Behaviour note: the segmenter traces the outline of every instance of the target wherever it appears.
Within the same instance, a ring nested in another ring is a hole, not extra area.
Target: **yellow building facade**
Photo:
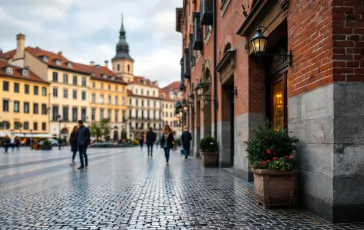
[[[49,120],[48,116],[49,100],[49,85],[51,85],[26,68],[22,68],[11,65],[5,60],[0,60],[0,109],[1,107],[0,120],[1,124],[0,128],[0,132],[19,134],[27,134],[31,133],[36,134],[44,134],[49,133]]]

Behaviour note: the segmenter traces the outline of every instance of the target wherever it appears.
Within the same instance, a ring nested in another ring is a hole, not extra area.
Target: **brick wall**
[[[306,1],[292,0],[290,3],[288,17],[288,30],[289,50],[293,50],[293,65],[288,75],[289,83],[288,91],[290,97],[306,92],[335,81],[364,81],[364,65],[363,61],[364,43],[364,0],[326,0]]]

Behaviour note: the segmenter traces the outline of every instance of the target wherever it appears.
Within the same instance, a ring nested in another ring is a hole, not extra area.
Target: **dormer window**
[[[105,74],[102,75],[104,79],[107,79],[107,75]]]
[[[57,59],[56,60],[56,65],[61,65],[61,60]]]
[[[42,59],[44,62],[48,62],[49,59],[48,56],[43,56]]]
[[[7,67],[6,69],[6,73],[10,75],[14,74],[13,73],[13,68],[11,67]]]
[[[29,75],[29,71],[27,69],[23,69],[22,71],[22,75],[26,77],[30,76]]]
[[[72,68],[72,63],[70,62],[67,63],[68,68]]]

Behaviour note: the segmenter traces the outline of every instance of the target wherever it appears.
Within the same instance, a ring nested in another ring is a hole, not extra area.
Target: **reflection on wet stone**
[[[10,174],[11,169],[1,169],[0,206],[0,229],[184,229],[364,229],[364,223],[333,225],[303,210],[265,210],[256,203],[252,184],[244,182],[234,177],[227,171],[223,169],[203,168],[199,159],[193,159],[185,160],[176,152],[172,154],[170,166],[164,164],[162,151],[156,152],[154,158],[148,158],[145,152],[131,148],[104,152],[90,149],[90,167],[80,172],[68,165],[68,159],[58,160],[50,167],[48,162],[37,166],[37,164],[24,166],[30,172],[33,168],[34,173],[27,176],[27,172],[17,172],[15,177]]]

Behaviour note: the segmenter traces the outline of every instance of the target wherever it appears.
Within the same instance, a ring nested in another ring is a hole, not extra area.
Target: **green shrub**
[[[246,143],[247,147],[246,150],[248,154],[248,158],[250,162],[250,167],[257,169],[268,169],[278,171],[283,171],[292,170],[295,166],[295,161],[292,157],[292,153],[297,150],[296,144],[300,141],[295,137],[290,137],[286,130],[282,128],[277,130],[272,127],[268,120],[264,125],[260,125],[255,129],[253,129],[253,135]]]
[[[212,137],[206,137],[202,139],[201,139],[199,143],[199,147],[201,151],[212,152],[213,152],[217,151],[218,147],[217,146],[217,141]]]
[[[42,145],[45,146],[51,146],[51,142],[48,140],[44,140]]]

